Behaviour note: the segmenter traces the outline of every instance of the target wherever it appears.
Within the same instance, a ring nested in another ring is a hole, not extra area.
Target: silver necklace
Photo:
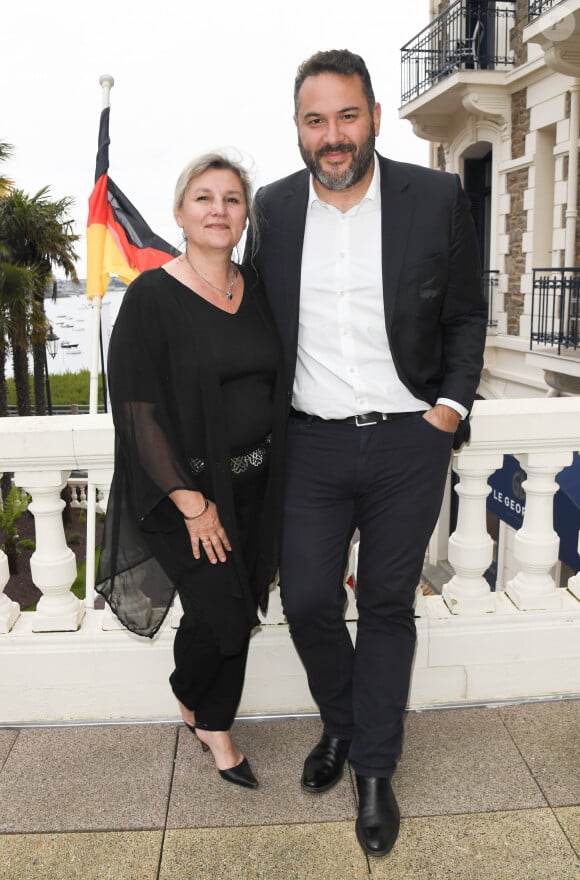
[[[224,290],[216,286],[198,271],[189,258],[187,251],[186,250],[185,255],[186,261],[195,274],[210,287],[217,292],[225,296],[229,300],[231,300],[233,296],[233,290],[237,277],[238,272],[237,267],[234,263],[230,261],[230,281],[227,289]]]

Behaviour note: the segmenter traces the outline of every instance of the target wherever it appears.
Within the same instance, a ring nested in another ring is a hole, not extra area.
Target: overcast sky
[[[85,3],[75,0],[7,0],[2,9],[2,46],[0,52],[0,140],[14,145],[14,154],[2,170],[30,195],[48,183],[53,197],[73,196],[79,257],[78,274],[84,277],[87,201],[93,184],[101,99],[100,74],[109,73],[116,79],[111,93],[110,146],[110,175],[158,234],[177,245],[180,240],[171,209],[174,184],[183,166],[194,156],[214,147],[234,147],[242,153],[257,186],[301,168],[293,119],[292,88],[297,65],[315,51],[346,47],[365,57],[384,116],[377,149],[394,159],[428,164],[428,144],[412,134],[410,123],[398,119],[400,92],[400,47],[428,23],[428,0],[406,0],[376,4],[339,0],[328,3],[317,0],[237,0],[143,2]]]

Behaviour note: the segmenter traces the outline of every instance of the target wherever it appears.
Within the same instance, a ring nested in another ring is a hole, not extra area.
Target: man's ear
[[[376,103],[373,112],[373,122],[374,126],[375,136],[378,136],[380,132],[381,112],[381,105],[378,103]]]

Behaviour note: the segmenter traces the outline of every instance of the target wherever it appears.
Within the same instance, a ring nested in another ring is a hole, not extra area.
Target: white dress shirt
[[[327,419],[339,419],[372,411],[387,413],[427,410],[431,404],[415,397],[399,379],[393,362],[385,326],[382,274],[380,166],[375,160],[373,177],[366,194],[360,202],[344,213],[317,197],[311,178],[302,260],[297,361],[292,404],[295,409]],[[442,398],[437,401],[452,406],[464,418],[468,411],[459,404]]]

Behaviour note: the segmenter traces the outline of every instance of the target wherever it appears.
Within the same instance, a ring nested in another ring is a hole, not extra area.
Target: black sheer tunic
[[[154,636],[163,621],[177,588],[197,579],[202,586],[207,559],[195,561],[182,516],[168,496],[175,488],[197,489],[216,502],[220,518],[232,545],[231,559],[224,565],[218,590],[196,590],[201,616],[211,621],[223,654],[236,653],[257,621],[256,606],[266,607],[269,586],[276,572],[283,472],[282,467],[285,409],[282,367],[276,333],[255,276],[244,268],[245,292],[237,314],[229,315],[206,301],[160,268],[142,273],[128,288],[116,321],[109,348],[109,383],[115,429],[115,467],[106,519],[96,587],[125,626],[141,635]],[[232,456],[250,451],[263,443],[270,436],[267,482],[257,480],[256,489],[260,494],[257,540],[249,571],[236,517],[236,477],[232,478]]]

